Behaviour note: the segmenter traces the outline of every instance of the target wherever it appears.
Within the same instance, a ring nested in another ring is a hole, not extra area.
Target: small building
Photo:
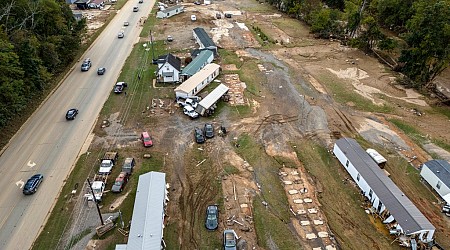
[[[217,87],[203,99],[199,102],[195,110],[197,113],[203,116],[211,114],[213,110],[212,110],[215,105],[220,98],[228,92],[229,88],[223,84],[221,84]]]
[[[76,21],[80,21],[84,18],[82,12],[77,11],[73,11],[73,15]]]
[[[149,172],[139,176],[139,178],[134,205],[130,229],[127,244],[117,244],[115,250],[161,250],[165,245],[163,238],[163,233],[165,213],[165,209],[168,199],[167,197],[168,193],[166,188],[165,173],[157,172]]]
[[[88,0],[75,0],[77,1],[73,2],[77,7],[78,9],[83,10],[88,9],[88,4],[92,1]]]
[[[180,85],[174,90],[177,99],[181,98],[185,99],[192,96],[196,96],[200,91],[216,78],[219,74],[220,70],[220,65],[213,63],[207,65],[202,69]]]
[[[157,77],[157,82],[168,83],[180,82],[181,63],[181,59],[169,53],[170,54],[164,55],[159,57],[157,61],[158,68],[156,73]]]
[[[168,18],[170,17],[184,12],[184,6],[180,5],[175,5],[177,6],[172,6],[167,8],[163,8],[163,9],[157,12],[156,17],[159,18]]]
[[[383,169],[387,161],[385,158],[374,149],[368,148],[366,151],[369,155],[377,164],[379,166]]]
[[[442,197],[447,204],[450,204],[450,165],[448,161],[442,160],[430,160],[432,161],[425,162],[422,166],[420,174],[423,179]]]
[[[378,214],[384,223],[390,225],[390,233],[399,236],[404,236],[410,245],[415,240],[425,243],[433,241],[435,228],[429,221],[399,188],[395,184],[390,178],[386,176],[373,160],[354,139],[348,138],[342,138],[336,141],[333,150],[334,154],[361,190],[361,193],[365,196],[372,206],[373,210]]]
[[[212,62],[214,58],[213,52],[212,52],[208,50],[203,50],[184,68],[182,70],[180,75],[183,81],[184,80],[185,80],[192,76],[203,68],[208,64]]]
[[[193,36],[200,48],[201,49],[206,49],[211,50],[214,54],[215,57],[218,53],[217,47],[216,45],[203,28],[198,27],[193,29]]]

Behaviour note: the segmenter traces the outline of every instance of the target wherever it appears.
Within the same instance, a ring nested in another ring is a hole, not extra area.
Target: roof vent
[[[440,173],[440,171],[438,170],[435,172]]]

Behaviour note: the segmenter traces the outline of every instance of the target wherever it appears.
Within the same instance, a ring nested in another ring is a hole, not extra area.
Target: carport
[[[216,88],[202,100],[201,100],[196,108],[196,112],[203,116],[210,113],[208,112],[213,106],[222,96],[228,92],[229,88],[223,84],[221,84]]]

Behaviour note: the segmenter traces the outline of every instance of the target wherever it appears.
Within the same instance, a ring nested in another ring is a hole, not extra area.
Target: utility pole
[[[154,50],[153,41],[152,30],[150,30],[150,39],[152,54],[152,62],[154,65],[155,59]]]
[[[88,177],[87,180],[87,181],[90,189],[93,196],[93,201],[95,202],[97,209],[100,219],[102,227],[104,224],[104,223],[101,213],[100,209],[98,205],[98,203],[95,197],[95,195],[90,182]]]

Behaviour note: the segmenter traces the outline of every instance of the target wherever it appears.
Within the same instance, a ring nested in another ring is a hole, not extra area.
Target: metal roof
[[[188,93],[190,92],[202,82],[206,79],[215,71],[220,68],[219,64],[211,63],[207,65],[202,69],[180,85],[176,88],[175,87],[175,92],[181,92]]]
[[[223,84],[221,84],[217,87],[209,94],[202,100],[200,101],[198,105],[201,106],[206,109],[210,108],[213,104],[217,102],[229,89],[228,87]]]
[[[198,28],[194,28],[193,30],[196,34],[203,46],[204,47],[206,48],[211,47],[216,47],[215,43],[213,41],[208,35],[203,28],[197,27]]]
[[[191,76],[198,72],[205,64],[206,63],[208,63],[208,59],[214,54],[211,51],[207,50],[203,50],[183,69],[181,74]]]
[[[407,235],[414,233],[421,230],[435,230],[435,228],[429,221],[408,198],[395,184],[391,179],[387,177],[379,167],[355,140],[350,138],[342,138],[336,141],[336,144],[356,169],[362,177],[368,184],[373,191],[379,198]]]
[[[436,160],[431,160],[427,162],[426,161],[423,165],[429,168],[440,180],[443,183],[448,187],[450,188],[450,163],[444,160],[438,160],[440,159]]]
[[[170,54],[163,55],[158,57],[157,63],[162,65],[159,66],[162,67],[166,62],[173,66],[173,67],[179,71],[181,70],[181,59],[177,57],[172,54],[168,53]]]
[[[168,13],[174,10],[182,8],[180,9],[184,9],[184,6],[180,5],[175,5],[177,6],[172,6],[160,11],[160,12],[164,13]]]
[[[166,196],[166,190],[165,173],[155,172],[151,172],[140,175],[136,194],[132,218],[132,221],[127,244],[127,249],[137,250],[141,249],[152,250],[160,250],[162,237],[164,216],[164,204]]]

